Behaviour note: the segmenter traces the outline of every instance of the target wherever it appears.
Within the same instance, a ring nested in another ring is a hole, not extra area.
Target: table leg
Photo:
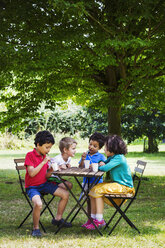
[[[84,196],[79,200],[76,198],[72,191],[67,185],[64,180],[63,182],[64,184],[71,194],[77,203],[75,206],[68,215],[65,220],[66,221],[74,211],[77,206],[79,206],[79,208],[77,212],[76,211],[76,215],[72,218],[72,222],[73,220],[79,211],[82,209],[85,214],[90,220],[92,222],[96,229],[102,237],[102,234],[98,228],[93,221],[90,215],[88,215],[88,213],[83,207],[84,203],[87,201],[88,196],[86,192],[84,190],[85,195],[87,195],[87,199],[86,197],[82,205],[81,203],[80,205],[80,201],[84,198]],[[55,234],[57,234],[61,228],[62,228],[63,224],[61,224],[56,231]],[[80,183],[77,178],[76,176],[75,178],[76,180],[82,189],[83,189]],[[63,179],[60,176],[59,174],[60,179]],[[93,186],[93,183],[92,184]]]

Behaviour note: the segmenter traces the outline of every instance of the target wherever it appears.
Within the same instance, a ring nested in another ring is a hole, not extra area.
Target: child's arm
[[[80,169],[81,168],[84,167],[84,161],[86,158],[86,152],[85,152],[82,154],[81,161],[79,164]]]
[[[100,166],[99,169],[99,170],[107,172],[108,171],[109,171],[114,168],[118,166],[122,162],[120,156],[117,156],[117,155],[108,161],[108,158],[105,162],[105,165]]]
[[[35,168],[32,166],[27,166],[27,170],[29,174],[30,177],[33,177],[37,175],[41,169],[50,159],[49,157],[45,157],[43,161],[36,167]]]
[[[51,167],[47,170],[46,177],[47,178],[49,178],[51,175],[53,171],[53,168]]]
[[[101,161],[99,162],[99,166],[101,166],[105,165],[105,162]]]

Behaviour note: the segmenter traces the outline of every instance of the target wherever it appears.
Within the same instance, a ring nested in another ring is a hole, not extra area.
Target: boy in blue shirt
[[[96,132],[94,134],[90,136],[89,141],[88,152],[84,152],[82,155],[81,159],[79,163],[79,167],[82,168],[84,168],[84,161],[86,160],[90,160],[90,165],[93,163],[97,163],[102,160],[105,161],[105,156],[102,154],[98,152],[104,145],[105,140],[105,136],[103,134]],[[85,185],[85,188],[88,187],[88,183],[91,184],[96,178],[97,177],[93,177],[86,179],[88,178],[84,177],[82,186],[84,187]],[[91,209],[91,216],[94,220],[95,218],[95,209]],[[102,183],[103,181],[103,179],[102,176],[98,183]],[[82,226],[88,225],[89,220]],[[82,194],[81,193],[80,198],[82,197]],[[87,184],[87,180],[89,180],[88,182]]]

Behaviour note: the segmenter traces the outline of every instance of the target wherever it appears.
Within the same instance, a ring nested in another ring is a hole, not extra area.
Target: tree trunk
[[[149,134],[148,139],[148,148],[147,152],[150,153],[158,152],[158,146],[156,141],[151,134],[150,136]]]
[[[143,152],[146,152],[147,148],[146,150],[146,138],[144,138],[143,148]]]
[[[110,106],[108,109],[108,133],[111,134],[116,134],[120,136],[121,136],[121,106],[119,105],[115,106],[114,104],[114,106]]]

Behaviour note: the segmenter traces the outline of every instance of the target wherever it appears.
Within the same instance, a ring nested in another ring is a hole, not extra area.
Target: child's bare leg
[[[96,213],[99,214],[103,214],[104,206],[104,202],[102,197],[98,197],[100,198],[95,198],[96,204]]]
[[[33,229],[39,229],[39,222],[40,216],[40,212],[42,208],[42,203],[41,199],[39,195],[35,195],[32,199],[33,205],[34,203],[33,212]]]
[[[64,189],[68,189],[67,188],[65,185],[66,183],[67,185],[69,188],[70,189],[72,189],[72,185],[73,186],[71,182],[67,181],[66,180],[64,185],[64,183],[60,183],[58,186]]]
[[[91,207],[91,214],[94,214],[95,216],[96,212],[96,199],[92,197],[90,197]]]
[[[61,198],[58,204],[57,214],[55,219],[58,220],[60,220],[61,219],[66,206],[69,198],[69,192],[64,189],[60,187],[54,192],[55,197],[56,196],[59,196]]]

